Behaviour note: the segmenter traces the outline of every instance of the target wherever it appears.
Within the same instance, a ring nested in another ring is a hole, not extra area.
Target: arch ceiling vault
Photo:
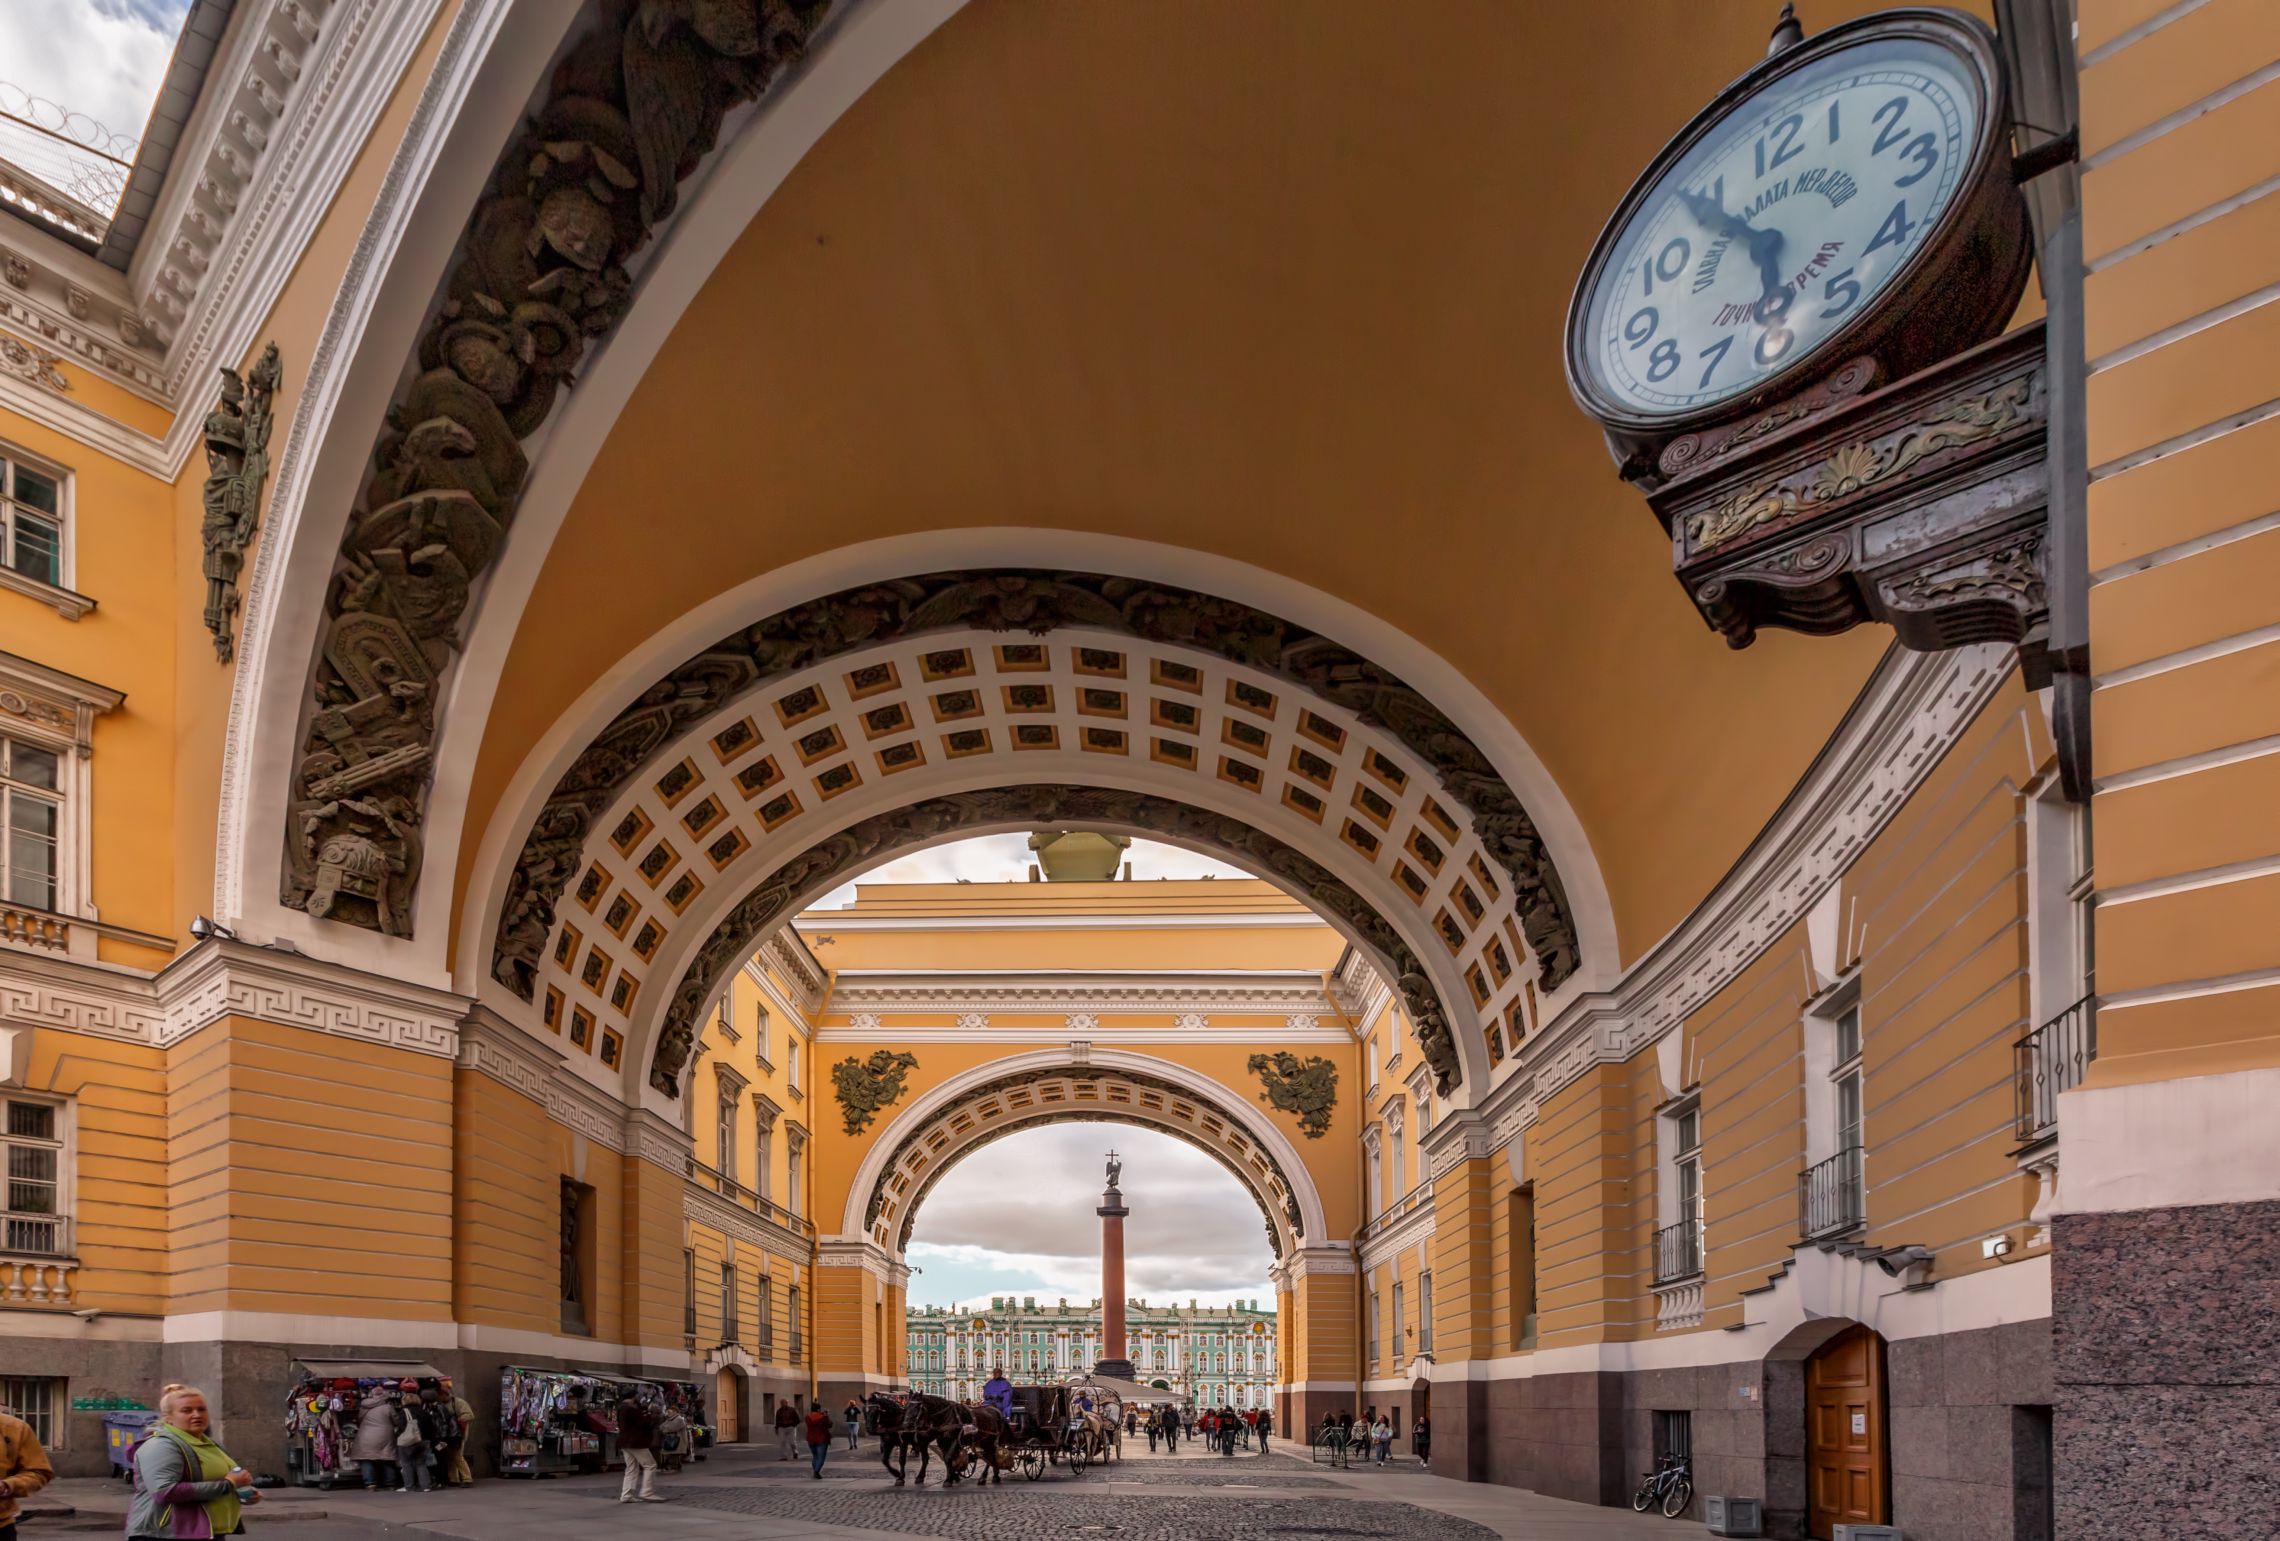
[[[1416,956],[1469,1054],[1496,1055],[1529,994],[1606,985],[1709,890],[1793,787],[1867,674],[1882,638],[1770,639],[1735,659],[1672,589],[1661,538],[1567,403],[1555,339],[1566,288],[1615,192],[1694,103],[1748,61],[1704,58],[1647,16],[1452,5],[1389,65],[1375,27],[1298,7],[891,7],[764,0],[639,7],[611,2],[559,54],[462,235],[413,353],[353,509],[285,508],[299,542],[340,540],[314,634],[263,620],[267,678],[313,681],[288,731],[262,692],[231,730],[248,789],[228,892],[283,894],[268,929],[541,1008],[572,929],[566,1001],[616,1030],[635,1087],[728,912],[860,820],[1007,786],[1092,787],[1230,817],[1334,876]],[[1614,48],[1640,64],[1600,83],[1603,132],[1546,161],[1573,102],[1556,61]],[[843,95],[766,177],[738,161],[827,86]],[[785,703],[812,684],[840,743],[818,754]],[[1033,558],[929,540],[943,531],[1036,532]],[[1192,735],[1157,715],[1181,698],[1158,665],[1202,671]],[[1004,648],[1041,649],[1053,681],[1011,679]],[[928,677],[921,654],[963,648],[975,678]],[[962,687],[983,696],[979,730],[936,714]],[[1082,648],[1126,657],[1122,680],[1080,678]],[[1711,35],[1741,35],[1759,8],[1723,0]],[[834,553],[902,543],[918,555],[833,566]],[[886,661],[897,684],[874,701],[850,677]],[[1098,553],[1118,540],[1174,555],[1125,566]],[[1005,694],[1033,682],[1052,694],[1039,722]],[[274,783],[259,768],[289,730],[294,764]],[[1122,716],[1080,713],[1087,691],[1121,698]],[[1237,682],[1275,701],[1263,716],[1224,693]],[[822,573],[745,604],[771,574]],[[884,45],[852,87],[833,66]],[[685,764],[701,773],[679,797],[659,788]],[[1409,777],[1393,796],[1370,755]]]

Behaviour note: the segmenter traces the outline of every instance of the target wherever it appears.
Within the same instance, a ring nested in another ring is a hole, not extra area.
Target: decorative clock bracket
[[[1888,384],[1868,358],[1846,364],[1809,389],[1741,422],[1680,436],[1661,447],[1652,472],[1636,479],[1672,540],[1676,574],[1707,620],[1734,648],[1747,647],[1764,626],[1831,635],[1870,620],[1889,623],[1904,646],[1929,652],[1988,640],[2017,644],[2027,683],[2038,690],[2050,680],[2047,440],[2049,388],[2044,329],[2039,321]]]

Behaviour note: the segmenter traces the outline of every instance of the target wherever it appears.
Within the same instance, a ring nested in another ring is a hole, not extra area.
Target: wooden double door
[[[1822,1347],[1806,1365],[1806,1412],[1808,1424],[1808,1531],[1815,1538],[1829,1538],[1837,1523],[1887,1523],[1889,1517],[1887,1427],[1884,1342],[1878,1334],[1856,1325]]]

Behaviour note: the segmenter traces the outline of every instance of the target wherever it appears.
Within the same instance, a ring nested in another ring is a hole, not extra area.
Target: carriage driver
[[[991,1378],[982,1387],[983,1400],[998,1410],[1003,1418],[1010,1423],[1013,1417],[1013,1390],[1001,1367],[993,1367]]]

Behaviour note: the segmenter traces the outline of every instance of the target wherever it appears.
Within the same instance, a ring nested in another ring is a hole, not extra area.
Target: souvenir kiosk
[[[539,1477],[614,1469],[621,1464],[616,1442],[618,1402],[644,1389],[660,1393],[667,1408],[678,1411],[688,1420],[692,1454],[710,1446],[711,1436],[696,1387],[690,1383],[619,1376],[600,1372],[510,1366],[501,1371],[500,1473],[506,1476]]]
[[[416,1360],[310,1360],[293,1364],[294,1385],[286,1411],[286,1484],[293,1486],[362,1486],[358,1465],[347,1456],[364,1398],[383,1390],[399,1392],[407,1380],[421,1390],[435,1386],[440,1392],[447,1378],[434,1366]]]

